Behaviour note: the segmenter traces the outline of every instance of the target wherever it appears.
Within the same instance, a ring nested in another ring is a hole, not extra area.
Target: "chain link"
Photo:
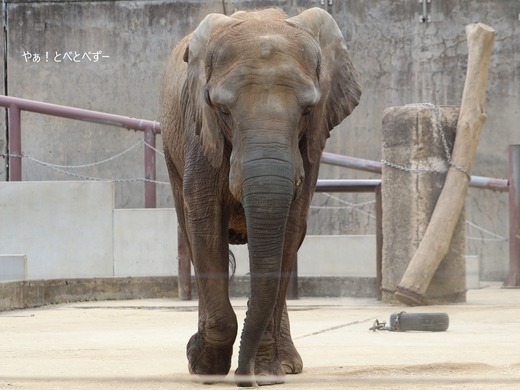
[[[472,179],[470,173],[463,167],[455,163],[452,159],[450,148],[446,139],[444,132],[441,127],[439,107],[434,105],[431,103],[414,103],[406,105],[408,107],[429,108],[434,111],[435,122],[434,123],[434,129],[440,136],[445,154],[445,158],[449,166],[454,168],[465,174],[468,179]],[[415,174],[422,173],[446,173],[444,170],[432,168],[424,169],[406,167],[383,159],[381,162],[385,165],[392,168]]]
[[[380,161],[385,165],[389,167],[410,173],[418,174],[421,173],[446,173],[446,171],[441,169],[429,168],[413,168],[407,167],[394,163],[388,161],[384,159]]]
[[[118,153],[115,155],[103,160],[91,163],[79,165],[61,165],[45,162],[31,156],[24,154],[20,155],[5,153],[0,153],[0,156],[6,158],[23,158],[58,172],[78,179],[92,181],[110,181],[118,183],[145,182],[168,185],[171,183],[167,182],[159,181],[145,178],[131,178],[121,179],[96,177],[79,174],[65,169],[63,168],[74,169],[85,168],[92,167],[110,162],[128,153],[137,147],[144,145],[147,147],[164,156],[164,154],[160,151],[144,141],[140,141],[123,151]]]
[[[374,321],[373,326],[368,329],[374,332],[375,332],[379,330],[396,331],[400,331],[400,318],[403,314],[407,314],[406,313],[405,311],[400,311],[402,312],[397,313],[394,323],[390,323],[390,326],[387,326],[385,321],[381,321],[381,322],[377,319]]]

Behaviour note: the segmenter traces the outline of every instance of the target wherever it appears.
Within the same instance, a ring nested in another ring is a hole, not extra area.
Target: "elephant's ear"
[[[307,31],[317,40],[321,49],[321,61],[319,81],[321,96],[320,100],[314,111],[311,127],[308,128],[307,136],[307,146],[310,162],[316,162],[320,158],[330,131],[352,112],[359,102],[361,91],[358,81],[358,76],[351,61],[343,36],[335,21],[329,13],[320,8],[311,8],[294,17],[287,19],[288,23]]]
[[[188,108],[190,118],[197,134],[200,138],[204,154],[213,167],[218,168],[222,162],[224,145],[223,135],[215,120],[215,115],[205,102],[205,87],[207,83],[206,65],[208,43],[213,33],[220,28],[226,26],[237,23],[237,20],[221,14],[208,14],[193,33],[190,38],[184,54],[184,61],[188,63],[187,83],[185,92],[189,97]]]

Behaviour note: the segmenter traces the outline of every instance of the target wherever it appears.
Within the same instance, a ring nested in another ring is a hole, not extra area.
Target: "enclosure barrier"
[[[383,163],[359,158],[334,154],[333,153],[323,152],[321,160],[322,163],[339,166],[347,168],[374,173],[381,174],[382,172]],[[509,192],[509,181],[506,179],[502,179],[471,175],[470,187],[476,188],[487,189],[502,192]]]
[[[158,122],[105,113],[36,101],[0,95],[0,106],[8,108],[8,181],[22,181],[22,173],[21,111],[24,111],[70,119],[114,126],[144,132],[144,153],[145,167],[144,176],[145,208],[156,208],[156,167],[155,144],[156,134],[160,134],[160,126]]]
[[[509,258],[510,262],[509,273],[504,284],[506,286],[515,287],[520,286],[520,187],[520,145],[510,145],[509,150],[509,243],[510,253]]]
[[[25,111],[64,118],[114,126],[144,132],[144,176],[145,208],[156,208],[156,160],[155,145],[156,135],[161,133],[159,122],[77,108],[0,95],[0,106],[6,107],[8,111],[8,149],[5,156],[8,160],[8,181],[22,181],[22,173],[21,111]],[[470,187],[488,189],[510,193],[510,272],[505,284],[509,286],[520,286],[520,236],[519,232],[520,208],[520,191],[514,189],[520,181],[520,145],[513,145],[509,151],[510,171],[509,180],[492,178],[480,176],[471,176]],[[318,180],[316,191],[323,192],[374,192],[376,196],[376,208],[377,220],[376,225],[377,247],[377,282],[380,287],[381,257],[382,242],[380,180]],[[380,174],[383,164],[379,162],[333,154],[324,152],[321,159],[323,163]],[[288,295],[293,298],[297,298],[297,272],[295,268],[292,275]],[[179,264],[179,291],[181,292],[181,279],[189,283],[189,274],[180,276],[181,264]],[[188,263],[188,269],[182,268],[186,272],[190,272]],[[187,285],[183,289],[190,289]],[[380,293],[378,288],[378,298]]]

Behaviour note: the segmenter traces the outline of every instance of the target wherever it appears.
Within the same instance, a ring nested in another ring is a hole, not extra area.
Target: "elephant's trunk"
[[[294,182],[294,168],[291,162],[273,158],[263,158],[244,165],[243,197],[242,201],[246,216],[250,262],[251,291],[248,309],[242,334],[237,375],[253,375],[255,359],[261,339],[271,318],[277,299],[280,281],[281,267],[286,223],[296,188]]]

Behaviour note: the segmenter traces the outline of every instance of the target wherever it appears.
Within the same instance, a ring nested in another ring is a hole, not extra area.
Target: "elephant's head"
[[[252,14],[238,13],[233,18],[218,14],[211,14],[206,17],[193,34],[185,54],[194,101],[192,107],[203,107],[196,115],[197,128],[206,156],[214,167],[219,167],[222,161],[225,140],[232,145],[230,188],[236,198],[241,201],[245,163],[266,153],[265,145],[274,153],[280,153],[283,160],[292,159],[293,169],[293,182],[296,186],[304,178],[299,145],[301,138],[305,139],[308,159],[314,163],[318,162],[330,131],[352,112],[359,100],[361,94],[356,75],[340,30],[331,16],[320,8],[314,8],[306,11],[295,17],[283,20],[285,15],[268,10],[273,18],[267,22],[264,18],[238,19]]]
[[[199,107],[192,115],[205,155],[214,168],[222,164],[226,142],[231,146],[229,184],[230,193],[243,205],[246,215],[252,281],[251,302],[242,341],[239,372],[248,374],[254,361],[255,347],[267,323],[277,296],[286,220],[291,204],[305,179],[304,160],[314,165],[318,163],[330,131],[352,112],[359,101],[361,91],[341,32],[332,17],[324,11],[315,7],[287,20],[283,14],[273,10],[250,14],[236,14],[234,18],[216,14],[208,15],[192,35],[185,56],[188,66],[188,77],[191,107]],[[251,352],[243,352],[245,344],[253,346]],[[263,312],[254,312],[255,300]]]

